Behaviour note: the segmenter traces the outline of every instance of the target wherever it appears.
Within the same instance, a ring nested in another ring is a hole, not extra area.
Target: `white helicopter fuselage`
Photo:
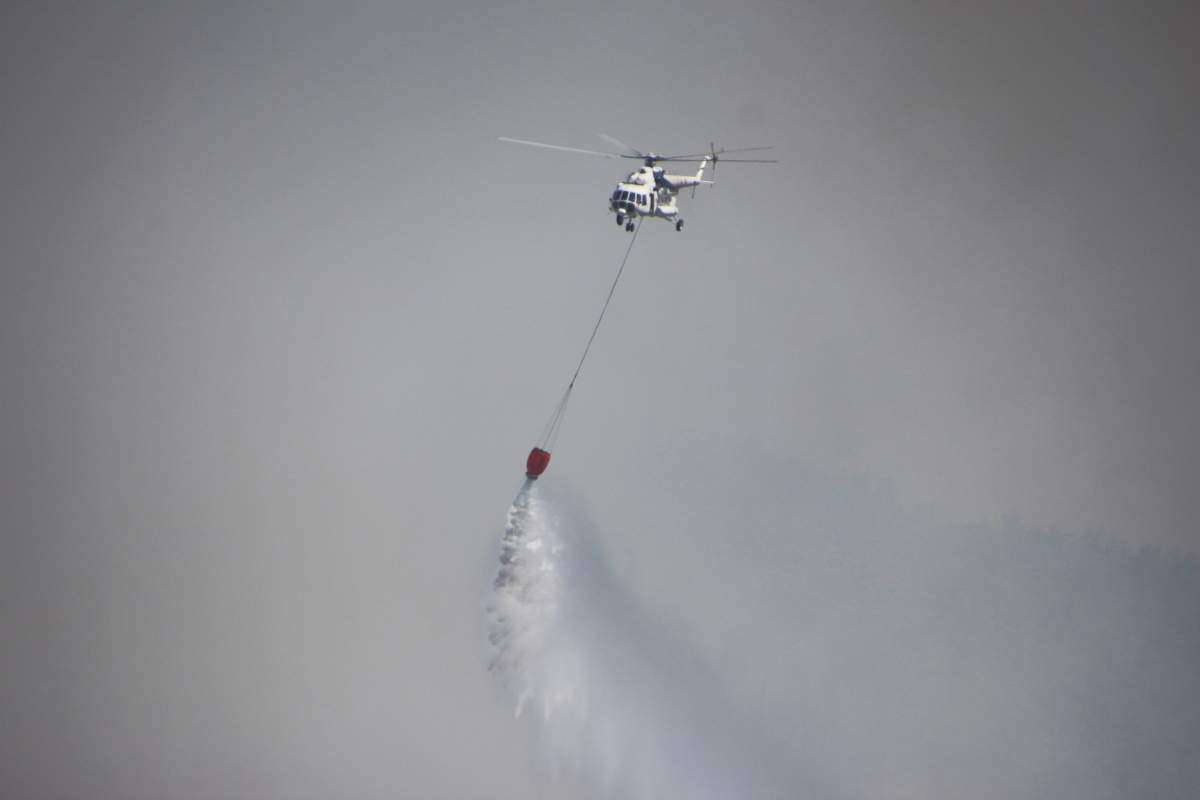
[[[704,159],[695,175],[682,175],[668,174],[660,167],[644,166],[629,174],[624,181],[617,184],[609,199],[609,210],[615,214],[618,225],[631,223],[638,218],[657,218],[676,223],[677,228],[683,224],[678,217],[679,212],[676,202],[676,197],[680,189],[711,182],[703,180],[703,173],[708,159]]]

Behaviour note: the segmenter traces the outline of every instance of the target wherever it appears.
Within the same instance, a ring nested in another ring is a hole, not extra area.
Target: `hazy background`
[[[556,797],[486,671],[480,604],[524,457],[562,389],[628,240],[603,210],[621,164],[498,143],[499,134],[598,149],[597,130],[659,152],[774,144],[782,164],[718,168],[717,185],[683,201],[685,233],[647,224],[579,385],[547,479],[580,497],[625,589],[647,614],[680,631],[781,745],[820,749],[845,797],[1195,796],[1200,735],[1197,408],[1200,401],[1197,13],[1185,4],[590,4],[433,2],[423,5],[6,5],[0,13],[0,239],[5,243],[0,288],[0,783],[18,797]]]

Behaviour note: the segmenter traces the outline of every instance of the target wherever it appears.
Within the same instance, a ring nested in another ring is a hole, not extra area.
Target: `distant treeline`
[[[996,526],[948,524],[901,508],[887,488],[863,479],[835,479],[814,469],[712,443],[664,457],[673,504],[652,523],[685,554],[694,547],[705,554],[688,562],[690,572],[713,571],[698,583],[718,592],[717,601],[701,590],[689,596],[709,626],[709,649],[718,649],[786,729],[819,731],[852,796],[895,796],[1200,798],[1200,568],[1194,558],[1028,527],[1013,519]]]

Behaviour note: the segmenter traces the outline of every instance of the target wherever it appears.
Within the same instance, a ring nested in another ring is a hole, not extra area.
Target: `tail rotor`
[[[712,165],[712,170],[711,174],[713,179],[710,183],[715,182],[715,171],[718,158],[714,143],[710,141],[710,150],[706,157],[707,162]],[[691,196],[693,200],[695,197],[697,186],[693,185]]]

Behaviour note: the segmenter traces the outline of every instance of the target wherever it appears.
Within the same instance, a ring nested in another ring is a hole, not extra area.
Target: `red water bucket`
[[[526,473],[528,478],[535,479],[543,473],[549,464],[551,453],[535,446],[531,451],[527,459],[527,469]]]

